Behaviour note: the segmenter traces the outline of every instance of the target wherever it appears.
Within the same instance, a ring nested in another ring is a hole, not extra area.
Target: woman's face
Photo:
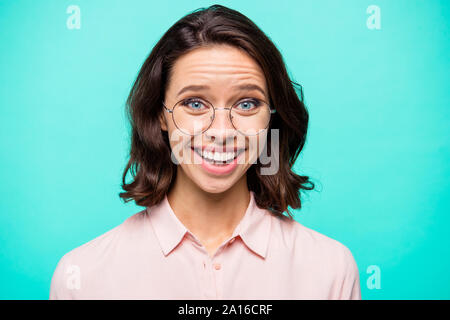
[[[195,102],[190,102],[189,106],[193,108],[205,108],[203,101],[211,103],[215,108],[227,108],[244,102],[244,107],[248,107],[247,98],[269,101],[265,77],[261,68],[249,55],[237,48],[226,45],[216,45],[208,47],[198,48],[182,56],[175,62],[167,88],[164,102],[168,109],[172,109],[177,102],[191,98],[196,98]],[[170,113],[164,111],[161,120],[161,129],[168,131],[172,152],[172,158],[177,158],[179,172],[187,177],[203,190],[212,193],[219,193],[227,190],[244,178],[247,170],[254,163],[263,150],[267,135],[267,130],[258,135],[248,136],[242,134],[235,129],[230,121],[229,110],[217,110],[212,123],[208,130],[201,134],[194,136],[187,135],[179,130],[175,124]],[[208,156],[221,160],[233,158],[229,164],[223,165],[207,160]],[[226,151],[215,154],[203,151],[210,148],[215,149],[215,152]],[[253,88],[238,88],[244,85],[253,85]],[[184,90],[188,86],[205,86]],[[174,117],[181,116],[177,112]],[[257,85],[261,90],[255,89]]]

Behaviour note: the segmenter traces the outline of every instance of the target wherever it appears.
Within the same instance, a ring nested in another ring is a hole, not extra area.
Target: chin
[[[201,186],[201,185],[199,186],[204,192],[214,194],[219,194],[225,192],[231,188],[231,186],[217,186],[217,187],[209,185],[207,186]]]
[[[208,193],[222,193],[228,190],[233,187],[236,182],[235,179],[231,179],[231,177],[228,178],[223,180],[212,177],[208,177],[210,178],[200,178],[192,180],[194,181],[194,182],[199,188]]]
[[[245,175],[245,172],[235,172],[227,176],[217,176],[211,175],[203,171],[202,167],[197,167],[193,170],[188,170],[193,168],[191,167],[184,171],[188,179],[193,183],[200,189],[207,193],[216,194],[225,192],[234,186],[242,177],[242,175]]]

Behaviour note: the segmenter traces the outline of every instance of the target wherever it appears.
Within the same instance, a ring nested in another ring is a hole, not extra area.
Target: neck
[[[235,229],[243,217],[249,204],[250,198],[250,192],[247,186],[246,174],[230,188],[224,192],[218,193],[212,193],[206,192],[200,188],[191,180],[183,174],[180,169],[173,187],[169,192],[167,196],[172,209],[177,217],[189,231],[191,231],[202,244],[210,247],[218,245],[232,235]]]

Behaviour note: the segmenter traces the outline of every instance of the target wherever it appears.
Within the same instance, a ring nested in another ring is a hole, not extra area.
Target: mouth
[[[191,147],[191,149],[207,162],[216,165],[226,165],[231,163],[241,154],[247,150],[245,148],[239,149],[235,151],[224,152],[212,151],[203,150],[200,148]]]

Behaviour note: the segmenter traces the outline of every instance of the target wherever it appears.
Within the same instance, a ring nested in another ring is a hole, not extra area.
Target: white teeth
[[[235,158],[236,154],[235,152],[226,152],[228,153],[217,152],[205,151],[200,155],[204,158],[215,161],[228,161],[234,158]],[[201,153],[201,150],[198,150],[199,153]]]

